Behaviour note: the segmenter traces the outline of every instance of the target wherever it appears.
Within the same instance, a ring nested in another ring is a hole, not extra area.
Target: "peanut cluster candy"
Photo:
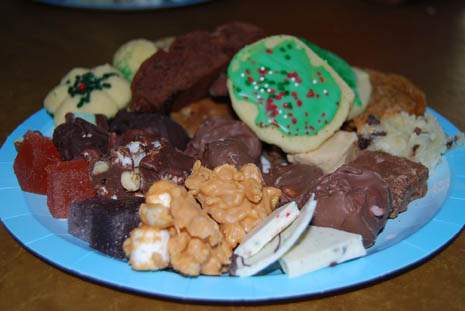
[[[277,207],[281,193],[280,189],[265,186],[261,173],[257,166],[253,164],[247,164],[243,166],[238,170],[234,166],[226,164],[211,170],[201,165],[199,160],[194,165],[192,173],[186,180],[185,185],[197,200],[201,203],[202,207],[220,226],[222,232],[227,242],[234,247],[241,243],[247,234],[255,227],[269,214]]]
[[[146,202],[142,204],[139,211],[141,220],[140,226],[131,232],[130,236],[123,244],[124,251],[129,258],[130,265],[137,270],[156,270],[170,267],[183,274],[193,276],[201,274],[217,275],[225,271],[232,253],[232,247],[225,241],[217,223],[203,210],[190,193],[183,187],[167,181],[159,181],[152,185],[146,195]]]

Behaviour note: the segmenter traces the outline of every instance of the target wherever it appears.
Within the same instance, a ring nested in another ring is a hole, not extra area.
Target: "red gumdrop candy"
[[[23,191],[26,191],[41,194],[47,194],[47,173],[45,169],[49,164],[55,163],[62,160],[59,153],[51,140],[38,132],[29,131],[25,134],[23,142],[18,144],[19,148],[17,156],[14,163],[14,171],[17,177],[19,183]]]
[[[51,213],[54,218],[67,218],[69,209],[72,203],[93,197],[96,195],[89,173],[89,165],[87,161],[83,160],[72,160],[70,161],[66,161],[53,163],[47,166],[46,170],[48,174],[47,183],[47,204]]]

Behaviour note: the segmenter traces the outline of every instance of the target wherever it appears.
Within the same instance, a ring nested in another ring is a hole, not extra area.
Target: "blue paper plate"
[[[118,288],[145,294],[182,300],[228,302],[247,302],[270,301],[306,297],[325,294],[374,281],[403,270],[435,254],[463,229],[465,222],[465,148],[454,149],[446,155],[441,163],[432,173],[428,182],[429,190],[426,197],[411,204],[408,211],[388,223],[375,244],[369,251],[368,256],[296,278],[290,279],[278,269],[261,276],[242,278],[225,276],[217,277],[200,276],[196,278],[184,277],[171,271],[149,272],[133,272],[127,263],[107,257],[89,248],[87,244],[67,234],[67,221],[53,219],[47,209],[45,197],[21,191],[12,168],[15,155],[14,140],[20,137],[28,130],[38,130],[49,136],[53,129],[53,121],[44,110],[40,110],[18,127],[8,138],[0,151],[0,194],[2,201],[0,209],[0,217],[7,230],[27,249],[48,262],[78,276]],[[431,109],[448,135],[455,135],[458,131],[451,123]]]
[[[51,5],[74,8],[86,9],[117,10],[136,10],[157,9],[178,7],[192,5],[209,1],[211,0],[34,0],[36,1]]]

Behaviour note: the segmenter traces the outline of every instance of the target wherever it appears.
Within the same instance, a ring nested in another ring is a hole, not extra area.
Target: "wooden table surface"
[[[272,33],[286,33],[304,36],[322,46],[337,52],[352,64],[403,74],[417,83],[427,94],[429,104],[464,131],[465,124],[465,1],[416,1],[403,6],[388,6],[360,0],[278,1],[214,1],[208,4],[170,10],[124,13],[77,10],[50,7],[28,1],[10,0],[0,2],[0,37],[3,41],[0,56],[4,63],[0,78],[0,142],[4,141],[8,134],[28,116],[41,108],[43,98],[67,71],[76,66],[89,67],[111,61],[114,51],[127,40],[139,37],[155,39],[162,36],[177,35],[197,28],[211,28],[228,20],[242,20],[256,23]],[[83,280],[51,266],[32,255],[18,244],[0,224],[0,310],[91,310],[95,309],[128,310],[191,310],[233,309],[239,306],[209,306],[186,304],[130,294]],[[378,283],[335,295],[302,301],[260,306],[256,309],[283,310],[403,310],[465,310],[465,235],[463,233],[440,253],[421,265]]]

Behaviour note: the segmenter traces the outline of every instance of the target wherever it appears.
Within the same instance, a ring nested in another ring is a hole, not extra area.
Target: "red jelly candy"
[[[48,174],[47,183],[47,203],[52,216],[56,218],[67,218],[69,209],[72,203],[96,196],[90,177],[89,172],[88,162],[84,160],[72,160],[70,161],[66,161],[53,163],[47,166],[46,170]]]
[[[14,171],[17,177],[19,183],[23,191],[33,192],[40,194],[47,194],[47,174],[45,168],[50,164],[55,163],[61,160],[59,153],[51,140],[38,132],[28,131],[24,137],[23,142],[19,144],[19,150],[14,163]]]

